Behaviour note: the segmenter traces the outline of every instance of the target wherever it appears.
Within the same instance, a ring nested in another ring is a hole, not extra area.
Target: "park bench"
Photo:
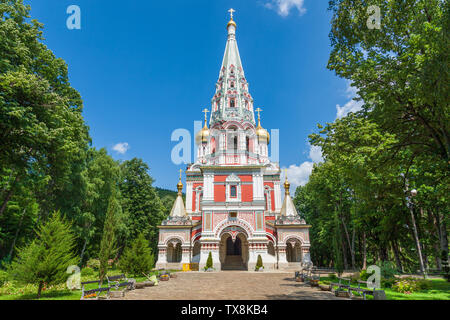
[[[338,283],[330,283],[331,289],[333,292],[333,288],[337,286],[338,288],[335,290],[334,291],[336,294],[336,291],[348,291],[349,295],[351,295],[350,289],[351,285],[351,279],[347,278],[338,277]],[[343,283],[343,282],[347,282],[348,284]]]
[[[365,281],[358,280],[358,286],[357,288],[353,287],[351,287],[350,286],[349,291],[352,297],[353,293],[351,292],[357,292],[363,295],[363,299],[366,300],[366,295],[374,295],[374,289],[367,288],[368,283],[369,282]],[[363,284],[367,287],[365,288],[361,288],[361,284]]]
[[[115,276],[107,276],[108,285],[112,290],[113,288],[118,291],[121,296],[124,296],[126,290],[134,290],[135,288],[135,281],[129,281],[132,279],[125,278],[127,277],[123,274]]]
[[[81,300],[89,299],[95,297],[96,300],[100,299],[101,295],[101,293],[106,293],[105,298],[108,299],[110,298],[110,287],[102,288],[101,287],[101,282],[100,280],[97,280],[93,281],[81,282],[82,288],[82,293],[80,301]],[[95,284],[93,283],[97,283],[99,287],[95,289],[87,290],[85,289],[85,285],[91,284]]]

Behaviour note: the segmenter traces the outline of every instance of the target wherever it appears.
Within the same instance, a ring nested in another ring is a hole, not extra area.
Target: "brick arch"
[[[246,231],[247,238],[253,237],[253,233],[251,225],[247,222],[241,219],[238,219],[234,220],[226,220],[221,222],[217,225],[214,234],[217,239],[225,228],[231,226],[235,226],[240,227]]]
[[[302,237],[301,237],[297,235],[286,235],[283,240],[283,243],[286,244],[287,244],[287,241],[291,240],[289,239],[294,239],[299,241],[301,246],[303,246],[305,242]]]
[[[180,241],[181,246],[182,245],[185,243],[184,239],[180,236],[175,235],[171,235],[165,239],[164,244],[164,245],[168,245],[169,242],[176,239],[176,240]]]

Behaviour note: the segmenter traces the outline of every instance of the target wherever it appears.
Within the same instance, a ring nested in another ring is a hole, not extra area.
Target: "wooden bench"
[[[331,289],[333,292],[333,287],[337,286],[338,287],[334,292],[343,290],[344,289],[348,291],[349,295],[351,294],[350,290],[351,284],[351,279],[347,278],[338,277],[339,282],[337,283],[330,283]],[[342,282],[347,281],[348,284],[345,284]]]
[[[122,275],[112,276],[107,276],[108,286],[112,289],[114,289],[120,292],[121,296],[124,296],[126,290],[134,290],[135,288],[135,282],[130,281],[124,274],[120,274]]]
[[[101,284],[100,280],[97,280],[93,281],[81,282],[82,288],[82,293],[80,301],[81,300],[89,299],[95,297],[96,300],[98,300],[103,292],[106,292],[106,299],[110,299],[110,287],[102,288],[101,289]],[[96,289],[87,290],[85,289],[85,285],[91,284],[95,284],[93,283],[97,283],[99,287]]]
[[[374,289],[367,288],[368,281],[364,281],[358,280],[358,286],[357,288],[353,287],[351,287],[350,286],[349,291],[352,297],[353,295],[352,291],[357,292],[363,295],[363,299],[366,300],[366,295],[374,295]],[[365,288],[361,288],[361,284],[363,284],[367,287]]]

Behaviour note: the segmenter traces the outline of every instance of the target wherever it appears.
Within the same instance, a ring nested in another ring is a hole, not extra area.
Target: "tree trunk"
[[[17,239],[19,233],[23,220],[26,210],[26,208],[24,208],[24,209],[21,216],[18,227],[17,228],[13,242],[11,246],[10,253],[9,252],[9,257],[12,258],[12,256]]]
[[[351,253],[352,268],[355,269],[355,264],[354,247],[354,242],[353,240],[353,245],[350,239],[347,227],[345,221],[343,217],[341,217],[341,219],[345,234],[346,238],[350,253]],[[353,236],[354,238],[354,235]]]
[[[44,283],[42,281],[40,282],[39,283],[37,297],[39,299],[40,299],[43,286]]]
[[[80,263],[82,263],[85,251],[87,244],[87,239],[85,239],[84,243],[80,256]]]
[[[342,248],[343,256],[344,270],[348,270],[349,265],[348,267],[347,253],[346,242],[344,238],[342,236]]]
[[[366,239],[366,234],[364,230],[363,235],[363,264],[362,269],[367,269],[367,256]]]
[[[398,248],[398,246],[396,240],[393,240],[391,243],[391,244],[393,251],[396,262],[397,267],[399,271],[403,273],[403,267],[401,262],[400,255]]]

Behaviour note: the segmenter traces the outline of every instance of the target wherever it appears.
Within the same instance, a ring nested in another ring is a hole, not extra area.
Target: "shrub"
[[[419,290],[417,283],[417,281],[404,279],[404,280],[399,281],[395,282],[392,286],[392,288],[394,291],[406,294],[409,294],[415,292]]]
[[[206,267],[205,265],[204,270],[207,270],[213,267],[212,253],[210,251],[208,257],[206,264]]]
[[[96,273],[94,269],[90,267],[86,267],[81,270],[81,276],[91,276],[95,274]]]
[[[1,287],[9,280],[9,276],[7,272],[3,270],[0,270],[0,287]]]
[[[87,267],[94,269],[96,271],[98,271],[100,266],[100,262],[99,259],[89,259],[87,263]]]
[[[397,281],[397,279],[393,278],[389,278],[389,279],[382,277],[380,283],[383,288],[391,288]]]
[[[263,264],[261,255],[258,255],[257,262],[255,267],[255,271],[257,271],[261,268],[263,268]]]
[[[37,231],[37,238],[25,247],[18,249],[17,256],[9,266],[8,271],[11,277],[21,283],[30,284],[38,285],[37,294],[39,300],[42,290],[47,286],[55,285],[64,283],[68,277],[66,271],[69,266],[76,265],[78,260],[74,254],[73,249],[75,245],[75,238],[71,230],[71,224],[65,221],[61,216],[59,212],[54,212],[45,224],[41,224]]]
[[[143,234],[140,234],[133,242],[130,248],[126,248],[120,260],[119,265],[119,269],[124,272],[130,274],[135,275],[141,275],[144,273],[148,273],[152,268],[154,264],[154,257],[149,246],[148,242]]]
[[[368,273],[366,269],[363,269],[360,273],[360,279],[363,281],[367,281],[368,279],[368,278],[372,275]]]

